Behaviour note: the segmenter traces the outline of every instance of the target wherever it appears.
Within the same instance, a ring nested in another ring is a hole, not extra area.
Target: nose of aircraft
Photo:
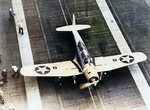
[[[93,83],[95,87],[97,85],[97,81],[95,81]]]
[[[95,76],[94,76],[90,78],[89,81],[90,83],[94,83],[92,82],[98,81],[99,78]]]

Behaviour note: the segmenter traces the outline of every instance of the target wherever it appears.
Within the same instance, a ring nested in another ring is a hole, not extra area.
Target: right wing
[[[101,72],[108,71],[116,69],[127,66],[137,63],[144,61],[148,58],[147,57],[144,53],[138,52],[134,52],[136,53],[131,53],[127,54],[117,55],[105,57],[95,57],[95,63],[97,71],[97,72]]]
[[[78,68],[70,61],[66,61],[62,62],[53,63],[41,64],[35,65],[23,66],[21,69],[21,74],[25,76],[43,76],[41,77],[45,76],[49,77],[51,76],[56,77],[63,76],[61,77],[73,76],[82,74],[83,73],[79,72]]]

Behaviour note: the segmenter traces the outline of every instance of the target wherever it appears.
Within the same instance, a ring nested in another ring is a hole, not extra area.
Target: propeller
[[[93,85],[96,86],[99,81],[98,79],[98,81],[94,81],[91,83],[87,82],[89,83],[84,83],[80,84],[80,89],[84,89]]]

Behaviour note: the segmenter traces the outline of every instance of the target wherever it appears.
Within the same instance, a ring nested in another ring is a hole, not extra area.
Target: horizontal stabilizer
[[[64,26],[57,28],[56,27],[56,31],[72,31],[77,30],[75,31],[87,29],[91,27],[90,25],[67,25],[69,26]]]

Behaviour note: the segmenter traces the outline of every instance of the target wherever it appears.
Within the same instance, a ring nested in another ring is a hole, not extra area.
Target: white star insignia
[[[46,66],[42,67],[39,66],[37,71],[36,69],[36,72],[42,72],[40,73],[45,74],[45,72],[49,72],[51,70],[47,69],[47,67]]]
[[[130,63],[135,59],[131,56],[127,55],[128,56],[122,56],[121,59],[122,57],[121,61],[124,62]]]

